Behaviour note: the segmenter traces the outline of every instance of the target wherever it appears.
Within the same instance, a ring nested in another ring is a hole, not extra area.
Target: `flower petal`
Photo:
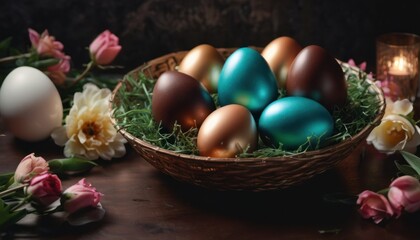
[[[74,93],[74,98],[73,105],[66,119],[65,132],[67,136],[72,136],[64,142],[64,138],[59,143],[65,143],[65,147],[64,152],[66,156],[82,156],[90,160],[94,160],[100,157],[109,160],[115,157],[121,157],[126,153],[124,143],[127,142],[116,130],[111,121],[108,108],[111,91],[108,89],[100,89],[95,85],[86,83],[83,87],[83,92]]]
[[[38,48],[37,47],[39,43],[40,36],[39,33],[34,30],[30,28],[28,29],[29,35],[29,36],[31,43],[34,48]]]
[[[66,128],[67,127],[59,127],[55,129],[54,129],[52,133],[51,132],[51,136],[55,143],[60,146],[64,146],[69,139],[67,135]]]
[[[387,115],[389,116],[384,117],[382,121],[387,121],[389,120],[396,123],[401,123],[401,126],[409,135],[410,140],[411,138],[414,134],[416,131],[416,130],[409,120],[399,115],[393,114]]]
[[[392,109],[392,113],[397,114],[403,115],[405,116],[412,112],[413,110],[413,106],[411,102],[407,99],[402,99],[404,100],[399,100],[395,102],[394,103]]]

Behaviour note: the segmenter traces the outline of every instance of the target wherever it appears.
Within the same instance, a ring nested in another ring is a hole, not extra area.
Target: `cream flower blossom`
[[[73,105],[65,121],[65,125],[53,131],[51,135],[57,145],[64,146],[64,154],[66,157],[77,156],[82,156],[90,160],[94,160],[99,158],[109,160],[115,157],[122,157],[126,151],[124,144],[127,141],[117,131],[111,123],[110,114],[108,110],[109,99],[111,94],[110,89],[100,89],[96,86],[92,84],[85,84],[83,88],[83,92],[75,92]]]
[[[394,114],[407,116],[408,115],[413,111],[413,106],[411,102],[407,99],[400,100],[393,102],[390,98],[386,98],[386,107],[384,117],[388,116],[386,115]]]
[[[373,129],[367,139],[368,143],[373,145],[378,151],[390,154],[398,150],[403,150],[411,152],[415,152],[417,146],[420,145],[420,128],[417,126],[412,124],[407,118],[409,118],[409,114],[413,111],[413,106],[411,102],[406,99],[393,102],[387,98],[386,101],[387,105],[384,116],[380,125]]]

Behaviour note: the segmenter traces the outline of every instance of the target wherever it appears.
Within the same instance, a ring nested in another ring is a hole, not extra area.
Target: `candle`
[[[392,63],[388,63],[389,67],[389,74],[399,76],[403,76],[410,75],[412,71],[412,69],[411,65],[404,56],[400,55],[393,58],[393,62]]]
[[[387,86],[390,88],[384,90],[385,95],[393,99],[394,101],[398,99],[408,99],[413,102],[416,98],[419,81],[419,65],[420,43],[420,36],[406,33],[390,33],[379,36],[376,43],[377,75],[377,79],[383,82],[383,86]]]

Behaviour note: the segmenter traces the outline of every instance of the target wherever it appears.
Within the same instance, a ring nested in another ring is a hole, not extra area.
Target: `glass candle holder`
[[[416,98],[419,81],[419,66],[418,61],[420,49],[420,37],[414,34],[404,33],[389,33],[378,37],[376,41],[376,51],[377,79],[381,81],[383,86],[386,86],[383,92],[394,100],[401,99],[408,99],[413,102]]]

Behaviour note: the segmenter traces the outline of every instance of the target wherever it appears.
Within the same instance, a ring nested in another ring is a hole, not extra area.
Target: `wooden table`
[[[65,188],[77,182],[80,178],[85,177],[101,192],[105,194],[102,203],[107,212],[102,221],[81,227],[72,227],[58,224],[53,220],[30,217],[15,227],[9,235],[3,235],[4,240],[11,236],[15,237],[75,239],[420,239],[420,214],[403,215],[399,220],[392,220],[383,225],[376,225],[372,221],[361,219],[356,207],[329,203],[322,200],[325,194],[340,192],[351,194],[357,194],[366,189],[379,190],[388,186],[396,171],[393,161],[400,156],[386,157],[370,147],[363,144],[357,148],[355,152],[336,167],[298,186],[285,190],[255,193],[251,192],[221,192],[204,189],[178,182],[167,176],[163,175],[141,158],[133,149],[129,148],[126,157],[108,162],[102,161],[99,166],[87,173],[62,179]],[[0,136],[0,172],[14,171],[19,161],[26,155],[32,152],[47,159],[62,158],[62,148],[57,146],[50,140],[30,144],[17,140],[10,135]],[[319,233],[325,230],[333,233]]]

